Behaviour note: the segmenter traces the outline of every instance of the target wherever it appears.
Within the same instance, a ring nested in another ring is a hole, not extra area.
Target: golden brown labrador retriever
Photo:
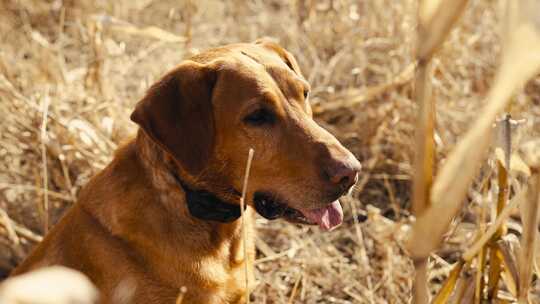
[[[137,105],[130,118],[141,127],[136,137],[118,150],[113,161],[90,181],[81,192],[78,201],[46,236],[44,240],[13,273],[18,274],[43,266],[60,264],[82,271],[98,286],[106,303],[115,302],[128,289],[133,294],[128,303],[174,303],[182,288],[186,290],[183,303],[245,303],[244,251],[242,246],[239,198],[249,147],[255,151],[247,195],[248,207],[244,214],[248,229],[247,250],[249,256],[250,282],[254,281],[251,269],[255,251],[253,225],[254,211],[269,219],[283,217],[292,222],[317,224],[326,231],[342,223],[343,214],[338,199],[352,187],[356,180],[360,165],[356,158],[331,135],[314,121],[308,100],[309,88],[293,56],[273,42],[263,40],[249,44],[236,44],[209,50],[184,61],[150,88],[145,96]]]

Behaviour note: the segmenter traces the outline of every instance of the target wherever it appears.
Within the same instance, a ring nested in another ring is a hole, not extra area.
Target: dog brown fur
[[[140,127],[138,135],[118,150],[112,162],[82,189],[77,202],[52,229],[24,262],[14,270],[13,275],[48,265],[64,265],[84,272],[101,291],[103,303],[112,303],[122,297],[121,289],[133,291],[129,303],[174,303],[183,286],[187,290],[183,303],[245,303],[244,255],[240,220],[227,223],[199,220],[191,215],[186,205],[184,189],[178,184],[177,176],[192,188],[209,190],[225,201],[238,204],[238,196],[230,189],[241,189],[248,149],[253,148],[255,153],[248,190],[248,204],[252,205],[254,192],[260,189],[274,193],[293,208],[319,208],[342,195],[343,168],[357,172],[360,164],[332,135],[313,122],[311,109],[306,97],[309,86],[303,77],[294,57],[276,44],[267,40],[251,44],[238,44],[212,49],[183,62],[152,86],[133,112],[132,118]],[[244,214],[247,225],[247,246],[250,282],[254,282],[252,264],[255,257],[253,220],[255,211],[249,206]],[[271,110],[274,120],[261,126],[247,125],[244,117],[262,106]]]

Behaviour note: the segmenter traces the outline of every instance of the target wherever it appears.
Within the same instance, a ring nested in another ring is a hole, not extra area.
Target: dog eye
[[[304,90],[304,94],[303,92],[304,96],[305,101],[307,99],[309,95],[309,91],[308,90]]]
[[[259,126],[267,124],[272,124],[275,120],[274,114],[269,111],[270,110],[263,109],[259,109],[254,111],[248,115],[244,118],[244,122],[250,125],[255,126]]]

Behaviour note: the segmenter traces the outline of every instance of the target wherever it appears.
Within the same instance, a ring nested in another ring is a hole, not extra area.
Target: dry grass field
[[[256,269],[258,285],[252,294],[253,303],[407,303],[411,301],[415,269],[407,241],[413,226],[411,190],[414,176],[415,134],[420,123],[417,116],[419,105],[415,97],[415,64],[417,56],[417,0],[272,0],[268,1],[76,0],[2,0],[0,4],[0,278],[4,278],[42,237],[45,225],[53,225],[77,197],[77,193],[90,177],[106,165],[118,144],[134,133],[136,125],[128,120],[132,108],[152,82],[186,57],[203,49],[230,43],[252,41],[261,37],[271,37],[295,55],[313,89],[311,100],[317,120],[340,139],[363,163],[363,172],[353,194],[344,201],[345,223],[333,232],[323,233],[315,228],[257,219],[258,236]],[[501,57],[502,0],[470,0],[431,62],[429,79],[436,108],[434,152],[438,170],[469,127],[481,118]],[[495,219],[498,189],[497,175],[498,161],[492,149],[478,165],[473,184],[467,191],[463,205],[445,233],[442,245],[432,252],[427,263],[427,284],[432,295],[437,293],[462,254]],[[526,159],[527,151],[540,149],[540,76],[519,87],[506,110],[513,118],[510,154]],[[498,238],[510,247],[518,244],[524,229],[516,208],[506,220]],[[527,183],[527,175],[518,166],[509,170],[508,192],[511,200]],[[508,271],[504,271],[493,298],[514,299]],[[539,265],[533,259],[530,302],[540,301]],[[480,263],[467,264],[456,284],[470,285]],[[539,232],[534,225],[532,240]]]

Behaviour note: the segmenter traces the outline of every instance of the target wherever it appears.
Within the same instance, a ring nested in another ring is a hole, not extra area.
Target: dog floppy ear
[[[155,142],[172,155],[186,171],[192,174],[196,174],[201,171],[212,154],[215,135],[212,102],[212,91],[216,78],[214,70],[205,65],[190,61],[185,61],[149,88],[145,96],[137,105],[130,118]]]

